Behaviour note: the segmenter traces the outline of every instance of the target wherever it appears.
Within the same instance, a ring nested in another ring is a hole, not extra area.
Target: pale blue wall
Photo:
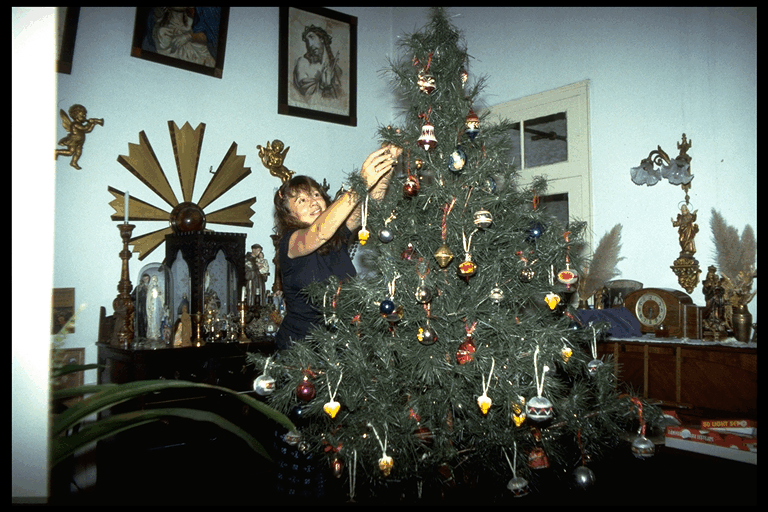
[[[375,148],[375,128],[392,121],[392,94],[379,74],[396,48],[396,36],[421,28],[428,19],[426,8],[352,7],[331,8],[359,17],[358,126],[354,128],[277,114],[278,7],[232,8],[223,78],[217,79],[130,57],[135,8],[82,8],[71,75],[59,75],[55,105],[43,81],[32,74],[17,88],[16,77],[31,70],[14,61],[14,181],[23,179],[26,189],[14,184],[14,295],[23,282],[16,277],[25,270],[38,278],[31,290],[40,301],[24,308],[36,322],[47,320],[50,259],[39,258],[50,242],[39,242],[40,228],[50,224],[50,202],[42,192],[54,175],[53,159],[47,159],[64,133],[57,120],[57,110],[81,102],[93,117],[103,117],[106,123],[89,134],[79,172],[64,157],[55,164],[55,232],[52,286],[76,288],[76,301],[85,306],[67,346],[86,348],[86,362],[94,362],[99,306],[110,308],[120,274],[120,239],[111,215],[109,185],[162,207],[161,202],[116,161],[144,129],[163,167],[172,176],[175,170],[166,121],[206,123],[196,198],[208,182],[207,167],[216,167],[233,141],[254,173],[214,205],[221,206],[256,195],[253,229],[226,229],[247,233],[247,242],[269,246],[272,194],[278,183],[260,164],[256,146],[278,138],[292,147],[285,165],[299,172],[328,179],[334,187]],[[708,220],[710,208],[716,207],[733,226],[756,225],[756,12],[723,8],[502,8],[453,7],[454,23],[463,32],[471,55],[470,75],[489,75],[484,101],[491,105],[587,79],[591,81],[590,107],[595,237],[599,237],[618,222],[623,223],[622,277],[642,281],[645,285],[679,288],[669,267],[679,252],[676,230],[670,224],[684,193],[668,184],[640,188],[631,183],[628,171],[659,144],[673,156],[683,131],[692,141],[693,172],[692,205],[699,210],[698,258],[703,268],[713,262]],[[14,305],[14,468],[36,468],[35,462],[16,461],[16,420],[30,403],[37,403],[45,419],[46,383],[35,377],[30,388],[16,388],[46,357],[49,339],[16,339],[18,319]],[[37,24],[14,7],[14,55]],[[131,259],[132,282],[143,264],[162,259],[162,248],[143,262]],[[25,159],[17,159],[16,143],[21,136],[30,148]],[[138,225],[135,235],[163,227]],[[698,304],[704,304],[699,286],[692,295]],[[30,244],[16,243],[28,229]],[[17,369],[17,348],[26,350]],[[38,116],[16,126],[18,117]],[[94,371],[85,380],[95,381]]]

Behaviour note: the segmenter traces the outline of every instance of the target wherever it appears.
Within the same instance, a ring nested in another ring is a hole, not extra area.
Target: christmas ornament
[[[427,123],[422,126],[421,134],[417,141],[417,145],[426,151],[433,149],[437,144],[437,140],[434,133],[434,126],[428,123]]]
[[[382,451],[382,457],[378,461],[378,465],[379,469],[384,476],[389,476],[393,468],[394,463],[393,458],[386,453],[387,442],[386,433],[383,442],[378,433],[373,425],[370,422],[366,425],[372,429]],[[386,423],[385,426],[386,429]]]
[[[561,356],[563,360],[564,363],[567,363],[570,358],[573,354],[573,350],[565,344],[565,339],[564,340],[563,338],[564,344],[561,350]]]
[[[535,277],[536,273],[534,269],[527,266],[520,270],[518,277],[520,281],[524,283],[530,283]]]
[[[444,242],[437,250],[434,255],[435,258],[441,268],[445,268],[452,260],[454,256],[452,252],[448,246]]]
[[[258,395],[263,396],[269,396],[274,392],[275,388],[275,380],[268,376],[262,374],[254,380],[253,385],[253,389]]]
[[[465,258],[463,262],[459,264],[458,271],[460,276],[468,280],[471,277],[476,273],[477,266],[471,259],[470,249],[471,247],[472,237],[476,231],[475,229],[468,239],[462,231],[463,245],[465,253]]]
[[[520,270],[518,277],[521,282],[525,283],[529,283],[535,278],[536,272],[532,266],[539,260],[535,259],[530,262],[524,255],[522,251],[517,251],[516,253],[521,261],[524,265],[524,268]]]
[[[297,397],[301,400],[305,402],[309,402],[314,398],[316,394],[316,390],[314,385],[309,379],[307,375],[304,375],[302,382],[297,386],[296,393]]]
[[[426,346],[431,345],[437,342],[438,338],[437,334],[428,324],[424,327],[419,327],[417,333],[417,339],[421,344]]]
[[[493,219],[492,214],[488,210],[482,209],[474,213],[474,223],[478,228],[485,229],[491,226]]]
[[[593,338],[590,344],[593,359],[587,365],[587,371],[590,376],[595,376],[599,370],[604,364],[602,360],[598,359],[597,351],[596,330],[594,326],[592,326],[593,334]]]
[[[419,73],[417,83],[421,91],[427,94],[431,94],[436,88],[436,81],[434,77],[425,70],[423,70]]]
[[[502,448],[504,454],[513,473],[513,478],[507,483],[507,489],[511,491],[514,497],[521,497],[527,495],[529,492],[529,485],[527,480],[521,477],[517,477],[516,470],[517,447],[515,441],[514,446],[514,464],[510,461],[505,449]]]
[[[378,466],[380,470],[384,476],[389,476],[392,470],[394,463],[392,456],[385,455],[378,460]]]
[[[483,394],[477,399],[477,403],[483,414],[486,415],[488,412],[492,404],[492,400],[487,396],[487,392],[490,385],[495,365],[495,361],[492,357],[492,363],[487,384],[484,377],[485,375],[481,376],[483,380]]]
[[[417,302],[421,304],[425,304],[429,303],[432,299],[432,292],[430,288],[424,284],[423,279],[421,283],[417,288],[415,292],[415,297]]]
[[[529,454],[528,461],[528,465],[533,469],[547,469],[550,465],[547,456],[542,447],[534,447]]]
[[[401,259],[407,260],[411,260],[415,251],[415,248],[412,243],[409,242],[406,246],[406,247],[401,254]]]
[[[639,459],[644,460],[649,458],[653,456],[655,452],[655,447],[654,443],[641,434],[634,439],[631,444],[631,450],[634,456]]]
[[[380,303],[380,312],[385,319],[390,322],[397,322],[402,319],[403,314],[403,310],[402,306],[396,306],[394,302],[395,292],[395,282],[400,277],[398,273],[391,282],[387,283],[388,288],[389,298]]]
[[[480,122],[479,118],[471,108],[466,118],[465,123],[466,127],[465,134],[471,139],[469,140],[474,140],[476,136],[479,132],[479,128]]]
[[[388,227],[384,227],[378,232],[379,240],[383,243],[387,243],[391,242],[394,238],[394,233]]]
[[[498,304],[503,300],[504,296],[504,292],[498,285],[493,288],[492,289],[489,295],[489,297],[494,304]]]
[[[271,356],[267,358],[262,375],[258,376],[253,383],[253,389],[259,396],[269,396],[275,391],[275,380],[266,374],[271,360]]]
[[[336,416],[340,409],[340,403],[335,400],[336,395],[343,375],[343,373],[341,373],[338,380],[335,391],[332,392],[331,389],[330,380],[327,381],[328,390],[330,399],[329,402],[325,403],[323,407],[324,412],[329,415],[332,420]]]
[[[464,168],[466,161],[466,154],[461,146],[457,146],[451,153],[448,158],[449,170],[455,173],[459,173]]]
[[[366,196],[365,200],[361,206],[361,227],[358,233],[358,239],[361,245],[365,245],[370,235],[369,231],[367,229],[368,205],[368,200],[369,196]]]
[[[472,276],[476,273],[477,265],[471,261],[471,255],[467,253],[463,262],[459,264],[458,270],[460,276],[466,279]]]
[[[343,475],[344,467],[344,463],[342,459],[338,455],[334,455],[331,460],[330,465],[331,472],[332,476],[338,479]]]
[[[540,350],[537,344],[534,354],[534,366],[537,390],[537,395],[527,401],[526,408],[527,417],[533,421],[538,423],[546,421],[550,419],[554,416],[553,404],[546,398],[541,396],[543,390],[545,377],[550,367],[545,365],[542,369],[542,375],[539,381],[538,362],[538,355]]]
[[[590,488],[595,484],[596,480],[595,474],[586,466],[583,465],[576,468],[573,473],[573,482],[576,488],[583,490],[586,490]]]
[[[551,310],[554,310],[557,306],[561,300],[561,297],[553,292],[549,292],[545,297],[544,299],[547,304]]]
[[[654,455],[655,451],[655,447],[654,443],[645,437],[646,425],[643,415],[643,406],[641,401],[635,397],[630,397],[630,400],[638,407],[638,416],[640,424],[638,431],[638,436],[633,441],[631,445],[631,450],[634,456],[642,460],[648,459]]]
[[[541,224],[537,222],[533,222],[526,232],[526,242],[534,242],[538,240],[542,236],[545,231],[545,227]]]
[[[395,311],[396,307],[394,302],[390,299],[386,299],[380,303],[380,313],[383,315],[387,315],[391,314]]]
[[[558,281],[566,285],[566,290],[570,290],[572,285],[576,283],[578,279],[578,273],[574,270],[570,268],[570,246],[568,245],[565,257],[566,269],[562,270],[557,273],[557,277]],[[566,231],[563,236],[567,244],[569,241],[570,231]]]
[[[394,239],[394,235],[393,231],[389,227],[389,223],[397,217],[393,211],[390,215],[384,222],[384,226],[379,232],[379,238],[381,242],[385,243],[389,243]]]
[[[462,86],[464,86],[468,80],[469,75],[468,74],[467,70],[462,66],[460,70],[459,71],[459,76]]]
[[[403,192],[406,197],[416,197],[418,194],[420,188],[420,184],[417,178],[411,175],[408,175],[405,181],[403,188]]]
[[[466,335],[464,341],[459,346],[456,355],[456,359],[459,364],[465,364],[473,360],[473,354],[476,350],[476,347],[473,341],[473,333],[476,327],[477,322],[473,322],[472,326],[465,326]]]
[[[512,416],[512,421],[514,422],[515,426],[520,427],[526,419],[526,415],[524,411],[525,399],[521,396],[518,397],[518,402],[511,402]]]
[[[340,403],[334,400],[332,400],[324,404],[323,409],[325,413],[333,419],[336,416],[340,409]]]

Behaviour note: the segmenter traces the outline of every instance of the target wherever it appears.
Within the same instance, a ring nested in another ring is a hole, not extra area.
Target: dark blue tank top
[[[279,260],[282,279],[283,296],[287,313],[281,322],[275,341],[277,348],[281,350],[288,348],[292,342],[303,339],[312,327],[321,323],[322,319],[321,313],[312,305],[304,290],[311,282],[323,282],[333,274],[341,279],[357,276],[356,270],[348,252],[348,248],[345,242],[339,250],[321,255],[316,251],[308,255],[292,259],[287,256],[290,237],[293,232],[289,232],[279,242]],[[352,233],[345,227],[341,227],[341,234],[344,240],[348,240]]]

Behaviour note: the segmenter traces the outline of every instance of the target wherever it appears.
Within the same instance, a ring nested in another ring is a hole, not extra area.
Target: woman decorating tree
[[[323,281],[334,274],[342,279],[356,275],[356,270],[347,250],[347,243],[352,233],[361,225],[360,206],[361,198],[352,190],[345,191],[333,202],[317,181],[307,176],[294,176],[280,187],[274,197],[276,232],[279,241],[277,249],[286,313],[276,336],[276,346],[282,350],[288,348],[293,342],[302,340],[311,328],[319,323],[320,315],[301,291],[310,283]],[[391,177],[391,170],[402,150],[388,145],[372,153],[365,161],[360,172],[373,199],[382,198]]]
[[[357,272],[348,251],[348,240],[361,225],[361,198],[352,190],[345,191],[333,202],[317,181],[307,176],[294,176],[280,186],[274,197],[275,215],[275,229],[277,237],[277,272],[280,276],[286,312],[276,336],[275,343],[279,351],[289,349],[293,343],[301,342],[313,327],[321,324],[321,316],[303,290],[311,283],[324,281],[332,275],[344,279],[355,276]],[[276,431],[275,443],[277,468],[275,492],[279,496],[313,500],[324,497],[330,498],[323,469],[310,453],[300,448],[295,432]],[[386,146],[370,154],[363,164],[360,174],[372,199],[380,199],[385,193],[392,175],[391,171],[402,150],[393,146]]]

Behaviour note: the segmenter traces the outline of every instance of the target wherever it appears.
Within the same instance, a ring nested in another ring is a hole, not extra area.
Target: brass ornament
[[[205,128],[205,123],[200,123],[194,130],[188,122],[180,128],[171,120],[168,124],[183,200],[177,198],[159,161],[144,131],[139,132],[139,144],[129,143],[129,154],[118,156],[117,161],[173,208],[168,212],[131,195],[128,216],[125,211],[126,193],[112,187],[107,189],[115,198],[109,203],[115,213],[111,215],[111,220],[154,221],[165,221],[169,223],[167,227],[132,238],[129,242],[141,261],[163,243],[167,234],[202,230],[207,223],[246,227],[252,227],[254,223],[250,219],[254,212],[251,207],[257,200],[253,197],[209,213],[204,212],[205,208],[236,185],[251,173],[251,169],[244,165],[245,156],[237,155],[237,144],[233,142],[197,203],[192,201]]]
[[[446,244],[442,244],[437,250],[434,255],[435,258],[441,268],[445,268],[452,260],[454,256],[450,248]]]
[[[278,177],[283,183],[291,179],[295,172],[285,167],[283,163],[286,155],[290,147],[284,147],[284,143],[277,139],[271,142],[267,142],[265,147],[257,145],[262,163],[269,171],[271,175]]]
[[[86,137],[86,134],[92,131],[96,125],[103,126],[105,120],[98,118],[87,118],[87,110],[83,105],[75,104],[69,108],[69,115],[61,108],[59,112],[63,128],[67,131],[68,135],[58,141],[58,145],[67,147],[64,149],[57,149],[54,153],[55,161],[60,156],[71,156],[70,166],[78,170],[82,169],[78,164]]]

